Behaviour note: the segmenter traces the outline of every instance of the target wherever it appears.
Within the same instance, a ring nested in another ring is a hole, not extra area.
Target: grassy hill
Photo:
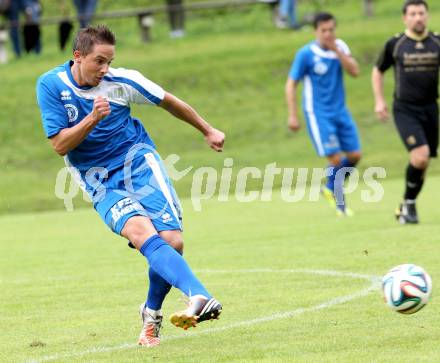
[[[299,32],[281,31],[272,27],[268,10],[264,4],[242,11],[207,12],[205,17],[190,15],[187,24],[187,38],[170,41],[165,17],[159,17],[153,30],[154,43],[142,44],[135,19],[122,19],[107,22],[118,35],[118,46],[114,66],[138,69],[148,77],[187,101],[212,123],[226,132],[228,138],[224,154],[215,154],[208,149],[197,132],[158,109],[146,107],[133,107],[134,114],[142,119],[164,157],[171,153],[178,153],[182,158],[177,166],[182,169],[190,165],[195,167],[207,165],[222,169],[224,157],[234,158],[234,173],[242,166],[255,166],[261,168],[274,161],[281,167],[323,166],[323,161],[316,157],[304,128],[300,134],[293,135],[286,130],[286,112],[284,98],[284,82],[295,51],[304,43],[313,38],[312,30],[307,28]],[[56,26],[43,28],[44,50],[40,57],[30,55],[0,66],[0,171],[0,213],[5,213],[63,208],[63,202],[54,196],[54,185],[58,170],[64,166],[62,159],[53,152],[44,137],[35,98],[35,81],[41,73],[65,61],[70,54],[59,52],[56,45]],[[357,79],[346,79],[349,106],[360,127],[364,153],[362,168],[374,165],[386,167],[389,178],[401,177],[406,156],[393,124],[380,124],[374,117],[370,81],[371,66],[384,41],[402,28],[400,17],[401,1],[389,0],[376,3],[376,17],[368,20],[362,16],[360,1],[335,2],[327,8],[334,12],[339,20],[339,36],[345,40],[361,63],[362,75]],[[175,186],[181,195],[188,195],[192,179],[189,174]],[[432,4],[430,24],[435,25],[440,19],[440,4]],[[44,2],[48,15],[55,12],[52,2]],[[388,95],[392,90],[391,72],[387,78]],[[430,173],[439,173],[439,164],[434,162]],[[300,9],[302,14],[309,12],[312,7],[303,5]],[[76,205],[84,204],[78,196]]]

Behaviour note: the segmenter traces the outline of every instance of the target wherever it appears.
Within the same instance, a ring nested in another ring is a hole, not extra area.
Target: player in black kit
[[[403,7],[403,18],[406,28],[404,33],[396,35],[386,43],[373,70],[372,77],[372,82],[375,99],[375,111],[381,120],[386,121],[389,116],[383,90],[384,72],[394,65],[395,86],[393,108],[393,113],[396,126],[402,139],[409,153],[409,163],[406,169],[406,188],[403,201],[396,211],[396,218],[401,224],[418,223],[418,219],[415,202],[424,182],[425,175],[431,157],[436,157],[439,140],[439,114],[437,102],[438,92],[440,57],[440,36],[427,30],[426,26],[428,17],[428,4],[423,0],[407,0]]]

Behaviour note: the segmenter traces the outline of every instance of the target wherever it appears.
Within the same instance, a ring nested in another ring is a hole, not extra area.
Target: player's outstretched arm
[[[94,106],[92,112],[76,125],[70,128],[66,128],[62,130],[56,135],[50,138],[51,143],[53,148],[59,155],[64,156],[71,150],[78,146],[101,120],[111,113],[109,102],[101,97],[97,97],[94,102]]]
[[[207,122],[189,105],[175,96],[167,92],[165,92],[164,98],[159,105],[177,118],[186,122],[196,128],[203,134],[208,145],[217,152],[222,152],[225,138],[225,134],[219,130],[216,129]]]
[[[372,73],[372,85],[375,101],[375,111],[378,117],[382,121],[387,121],[389,117],[389,114],[387,106],[384,95],[384,74],[379,70],[377,66],[374,66]]]
[[[297,91],[298,83],[289,77],[286,82],[285,88],[285,92],[286,100],[288,111],[288,126],[290,130],[294,131],[298,131],[300,128],[300,124],[298,120],[297,101]]]

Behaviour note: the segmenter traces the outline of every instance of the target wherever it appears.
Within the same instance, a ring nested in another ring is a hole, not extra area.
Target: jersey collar
[[[65,63],[65,69],[68,77],[71,82],[75,87],[79,89],[86,90],[93,88],[92,86],[80,86],[75,80],[72,74],[71,69],[73,62],[74,61],[70,60],[69,61]]]
[[[405,30],[405,35],[409,38],[415,41],[422,41],[427,38],[429,34],[429,30],[427,29],[425,29],[424,33],[420,35],[419,35],[408,29]]]
[[[338,57],[336,53],[334,51],[325,49],[321,47],[321,46],[317,40],[311,42],[310,47],[311,50],[314,54],[319,56],[323,58],[333,59],[337,59]]]

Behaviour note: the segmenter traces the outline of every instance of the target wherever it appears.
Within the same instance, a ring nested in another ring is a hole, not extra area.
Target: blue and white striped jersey
[[[111,108],[111,114],[101,120],[82,142],[67,154],[67,162],[83,173],[93,167],[103,167],[110,171],[122,166],[127,153],[133,145],[143,143],[155,148],[154,144],[140,121],[130,115],[130,103],[157,105],[163,100],[165,93],[161,87],[147,79],[137,71],[120,68],[116,69],[110,68],[108,72],[98,86],[94,87],[78,85],[73,78],[71,71],[72,60],[61,65],[42,75],[37,82],[37,97],[41,112],[43,126],[47,137],[50,138],[58,134],[61,130],[74,126],[80,122],[92,111],[94,99],[99,96],[105,97],[109,101]]]
[[[322,49],[316,41],[312,41],[298,51],[293,62],[288,76],[295,81],[299,81],[303,80],[304,84],[303,93],[303,106],[306,111],[318,113],[325,112],[325,113],[332,112],[336,113],[345,108],[345,93],[343,81],[343,71],[341,63],[334,51]],[[350,55],[350,51],[346,43],[339,39],[335,43],[345,54]]]

